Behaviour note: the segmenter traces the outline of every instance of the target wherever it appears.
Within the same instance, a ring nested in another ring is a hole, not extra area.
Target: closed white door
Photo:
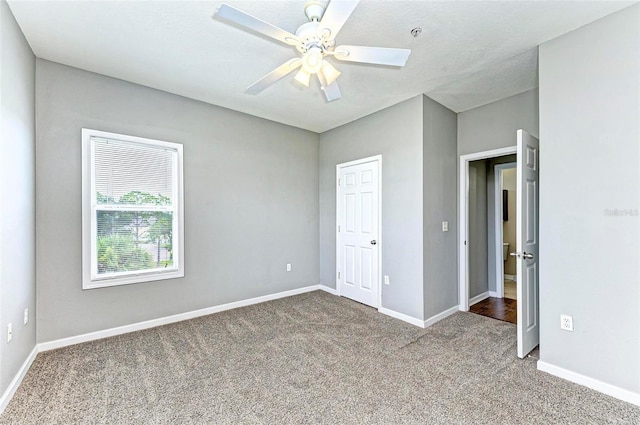
[[[517,281],[517,327],[518,357],[523,358],[533,350],[539,343],[539,288],[538,249],[539,239],[538,221],[539,183],[539,140],[531,136],[523,130],[517,130],[517,205],[516,209]]]
[[[379,287],[379,255],[380,251],[379,236],[380,205],[379,186],[379,173],[380,157],[371,160],[355,161],[350,163],[338,165],[337,208],[337,266],[338,276],[337,283],[339,295],[346,297],[373,307],[378,307]]]

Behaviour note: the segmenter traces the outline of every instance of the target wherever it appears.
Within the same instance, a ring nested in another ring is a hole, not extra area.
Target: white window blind
[[[169,149],[158,147],[98,138],[94,138],[95,172],[95,185],[96,193],[104,197],[96,199],[100,204],[131,205],[158,205],[159,200],[168,205],[172,205],[175,180],[174,172],[177,153],[175,149]]]
[[[87,165],[83,179],[85,202],[84,209],[88,210],[89,217],[83,217],[89,224],[84,230],[85,251],[89,251],[90,264],[85,263],[85,267],[91,270],[85,274],[84,288],[90,288],[182,276],[182,191],[182,146],[177,144],[83,129],[83,136]]]

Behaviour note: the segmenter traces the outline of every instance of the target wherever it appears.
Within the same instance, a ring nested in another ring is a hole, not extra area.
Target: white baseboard
[[[504,278],[508,280],[517,281],[517,276],[515,275],[504,274]]]
[[[422,327],[428,327],[445,318],[459,311],[459,307],[460,306],[456,305],[444,311],[429,318],[424,321],[424,326]]]
[[[320,290],[327,292],[333,295],[338,295],[337,291],[338,290],[324,285],[316,285],[318,286]]]
[[[323,290],[330,292],[331,288],[321,285],[312,285],[305,287],[281,292],[211,307],[150,320],[117,327],[45,342],[38,344],[39,351],[41,352],[100,339],[155,327],[187,320],[228,310],[260,303],[318,290]]]
[[[425,328],[424,321],[402,313],[382,307],[378,308],[378,312],[395,318],[406,322],[419,327]]]
[[[39,351],[38,346],[36,345],[26,359],[21,367],[18,372],[10,383],[8,387],[2,395],[0,399],[0,415],[4,411],[14,394],[20,385],[24,377],[31,366],[37,355]]]
[[[627,390],[618,387],[598,380],[566,369],[538,360],[537,365],[537,369],[558,377],[592,389],[621,400],[640,406],[640,394]]]
[[[474,297],[469,300],[469,305],[471,306],[490,297],[490,292],[488,291],[483,293],[482,293]]]
[[[498,292],[493,291],[489,291],[489,297],[498,298],[500,298]]]
[[[456,305],[425,320],[421,320],[393,310],[388,309],[381,307],[377,310],[381,313],[395,318],[406,322],[419,327],[424,328],[428,327],[449,316],[459,311],[459,307],[460,306]]]

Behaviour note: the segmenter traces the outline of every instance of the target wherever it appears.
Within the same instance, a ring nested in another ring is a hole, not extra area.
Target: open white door
[[[539,167],[539,140],[522,130],[517,130],[517,178],[516,237],[517,251],[515,255],[517,259],[517,345],[518,357],[523,358],[533,350],[539,343],[539,325],[538,246],[539,242],[538,235]]]
[[[379,260],[380,246],[379,242],[380,210],[380,156],[337,165],[337,275],[338,294],[376,308],[379,306]]]

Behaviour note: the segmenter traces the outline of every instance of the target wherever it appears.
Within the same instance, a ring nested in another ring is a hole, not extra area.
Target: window
[[[83,289],[88,289],[180,277],[184,277],[183,238],[183,194],[182,145],[178,144],[87,129],[82,129],[83,173],[82,187],[83,195]]]

